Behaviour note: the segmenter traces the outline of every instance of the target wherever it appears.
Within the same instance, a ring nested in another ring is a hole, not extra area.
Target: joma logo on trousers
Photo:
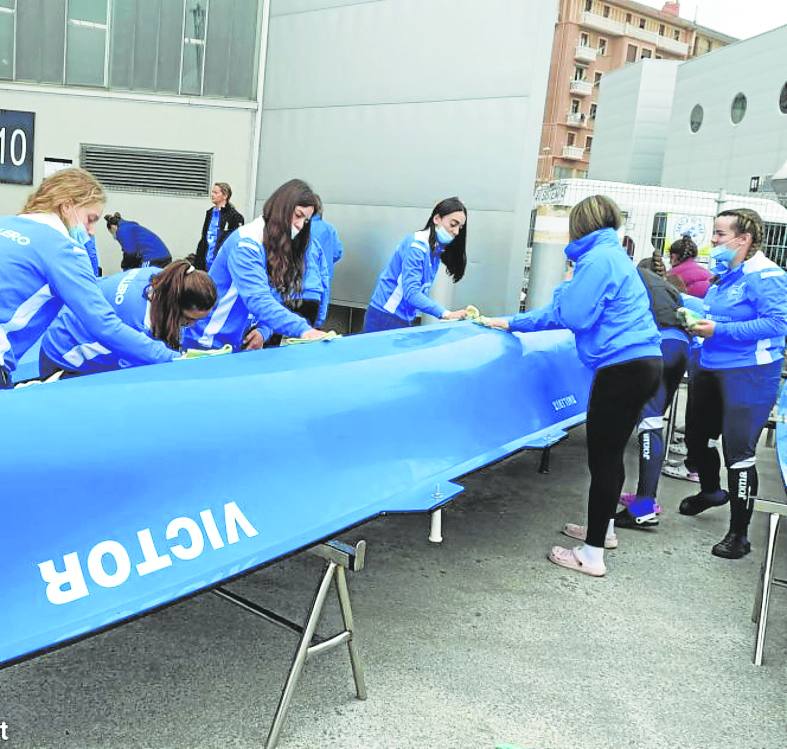
[[[200,523],[189,517],[176,517],[167,524],[163,537],[168,543],[168,552],[160,553],[149,527],[137,532],[137,542],[132,549],[135,559],[141,559],[133,568],[140,577],[163,570],[173,564],[173,558],[186,561],[195,559],[204,553],[206,537],[212,550],[240,542],[240,531],[249,538],[259,534],[244,515],[235,502],[224,504],[224,522],[223,535],[210,508],[199,512]],[[64,554],[61,570],[56,568],[54,560],[48,560],[38,564],[41,576],[46,585],[46,595],[50,603],[61,605],[80,599],[90,594],[82,562],[77,551]],[[123,585],[132,574],[132,556],[124,545],[115,540],[103,540],[92,547],[86,558],[87,573],[94,583],[100,587],[111,588]],[[104,564],[108,557],[112,560],[109,564]]]

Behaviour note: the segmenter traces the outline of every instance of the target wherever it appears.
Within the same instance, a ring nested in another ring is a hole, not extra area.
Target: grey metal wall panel
[[[266,111],[263,116],[262,177],[258,185],[259,194],[269,194],[277,185],[294,176],[301,176],[337,203],[372,203],[380,205],[431,207],[442,198],[457,194],[473,209],[514,210],[517,194],[517,181],[522,167],[520,158],[511,157],[521,151],[521,134],[527,126],[528,101],[521,98],[509,99]]]
[[[434,293],[457,303],[472,302],[492,311],[515,310],[520,289],[557,0],[527,3],[516,0],[380,0],[374,2],[271,2],[257,193],[258,206],[282,182],[296,175],[310,181],[329,207],[327,218],[336,225],[345,244],[345,260],[338,266],[333,299],[365,306],[377,276],[399,239],[425,222],[434,203],[445,197],[458,194],[469,207],[468,272],[460,284],[449,288],[437,283]]]
[[[265,109],[299,107],[465,99],[529,95],[535,84],[529,25],[536,14],[530,4],[508,0],[487,0],[483,3],[452,0],[397,0],[386,2],[353,4],[343,7],[271,18],[266,72]]]

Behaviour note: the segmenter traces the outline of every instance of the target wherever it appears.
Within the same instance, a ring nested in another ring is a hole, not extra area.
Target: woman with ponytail
[[[379,277],[365,316],[364,333],[411,326],[420,312],[445,320],[457,320],[466,318],[466,310],[449,311],[428,296],[441,262],[445,265],[446,271],[456,283],[464,276],[466,263],[467,209],[457,196],[443,200],[434,207],[423,229],[405,236]]]
[[[697,246],[687,233],[671,244],[669,251],[670,255],[671,268],[669,275],[682,279],[686,286],[686,293],[699,298],[703,298],[707,292],[712,275],[708,269],[697,263],[696,259],[698,252]]]
[[[108,277],[97,284],[107,302],[126,325],[166,345],[174,354],[180,350],[183,329],[206,317],[216,302],[216,287],[206,272],[196,270],[186,259],[172,263],[162,270],[155,267],[137,268]],[[46,378],[58,371],[64,372],[64,376],[74,376],[142,365],[148,363],[97,341],[92,337],[71,310],[64,310],[47,331],[42,343],[39,360],[40,376]]]
[[[215,311],[187,332],[188,347],[210,349],[229,344],[236,350],[260,348],[273,334],[310,339],[321,339],[325,334],[311,327],[307,320],[286,307],[299,298],[302,285],[305,252],[310,242],[310,220],[318,205],[317,197],[305,181],[292,179],[279,187],[264,204],[262,216],[236,230],[225,242],[210,270],[210,275],[217,287],[218,301]]]

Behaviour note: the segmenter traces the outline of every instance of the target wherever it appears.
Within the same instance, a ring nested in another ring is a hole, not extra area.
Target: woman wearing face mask
[[[412,326],[418,313],[425,313],[444,320],[457,320],[466,318],[466,310],[449,311],[428,296],[441,262],[446,266],[446,270],[456,283],[463,277],[466,266],[467,210],[458,197],[452,197],[443,200],[435,206],[423,230],[409,234],[400,242],[388,264],[379,276],[366,313],[363,333]]]
[[[656,392],[662,376],[661,337],[655,323],[645,285],[622,248],[617,232],[623,220],[617,205],[605,195],[589,196],[574,206],[569,217],[570,244],[565,249],[567,257],[575,263],[572,276],[555,289],[550,305],[513,316],[511,320],[496,318],[485,321],[490,327],[517,332],[564,328],[574,331],[579,358],[594,372],[587,412],[587,453],[591,479],[588,496],[587,523],[581,533],[576,525],[565,526],[564,532],[573,537],[586,536],[585,543],[572,549],[556,546],[549,552],[548,559],[559,566],[597,577],[605,575],[604,549],[618,544],[613,539],[614,517],[625,479],[623,458],[626,445],[645,405]]]
[[[19,359],[47,328],[65,303],[98,343],[147,364],[173,360],[177,354],[163,344],[124,324],[106,301],[97,284],[85,246],[89,238],[88,228],[92,229],[102,212],[105,196],[102,186],[92,175],[81,169],[74,168],[61,171],[45,179],[29,197],[20,215],[0,217],[0,386],[9,387],[11,374]]]
[[[266,201],[262,215],[249,224],[239,228],[228,238],[210,270],[210,275],[217,287],[218,302],[212,314],[185,333],[186,347],[211,349],[230,344],[234,350],[259,348],[273,334],[317,340],[325,335],[311,327],[305,319],[288,309],[285,304],[298,296],[302,281],[305,251],[310,241],[309,221],[317,205],[317,199],[309,186],[301,180],[293,179],[280,186]]]
[[[717,274],[704,299],[705,318],[691,328],[692,333],[704,338],[698,370],[693,378],[692,409],[694,428],[686,433],[688,451],[696,458],[701,492],[683,500],[678,508],[682,515],[696,515],[710,508],[730,502],[730,524],[728,534],[711,549],[714,555],[735,560],[750,552],[747,532],[758,484],[755,457],[756,444],[776,398],[787,331],[787,274],[761,252],[763,225],[760,216],[750,209],[722,211],[715,219],[712,241],[712,270]],[[717,438],[721,437],[729,490],[723,491],[720,485],[720,462],[717,450],[708,446],[709,441]]]
[[[244,224],[244,218],[230,201],[232,194],[231,186],[224,182],[217,182],[212,187],[210,198],[213,205],[206,212],[201,235],[194,257],[194,264],[198,269],[209,270],[222,245],[232,232]]]
[[[180,349],[182,330],[208,315],[216,301],[216,286],[205,271],[197,271],[187,260],[179,260],[162,270],[156,267],[137,268],[111,276],[98,283],[104,297],[123,322],[153,339],[161,341],[176,352]],[[70,309],[64,309],[47,331],[43,339],[39,358],[40,376],[45,379],[58,371],[64,372],[64,376],[82,375],[141,365],[145,362],[99,344]]]

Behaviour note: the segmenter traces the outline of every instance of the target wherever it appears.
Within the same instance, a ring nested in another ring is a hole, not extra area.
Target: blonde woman
[[[662,374],[661,339],[650,308],[649,297],[640,276],[621,245],[617,232],[622,222],[620,211],[612,199],[598,195],[588,197],[573,208],[569,218],[570,243],[564,251],[574,265],[573,274],[555,290],[551,304],[539,309],[516,315],[510,321],[502,318],[489,320],[490,327],[518,333],[544,329],[569,328],[575,335],[578,354],[583,363],[595,372],[588,405],[586,433],[590,482],[586,527],[567,523],[562,532],[586,542],[572,549],[554,546],[547,557],[557,565],[596,577],[605,575],[604,549],[617,547],[613,520],[625,478],[623,458],[625,447],[645,404],[656,392]]]
[[[111,308],[99,290],[85,245],[95,224],[101,216],[105,201],[105,193],[100,183],[89,172],[75,168],[61,171],[45,179],[29,197],[20,215],[0,217],[0,386],[8,387],[18,360],[46,329],[65,303],[96,342],[113,350],[126,354],[143,363],[170,361],[177,355],[160,341],[156,341],[124,324]]]

